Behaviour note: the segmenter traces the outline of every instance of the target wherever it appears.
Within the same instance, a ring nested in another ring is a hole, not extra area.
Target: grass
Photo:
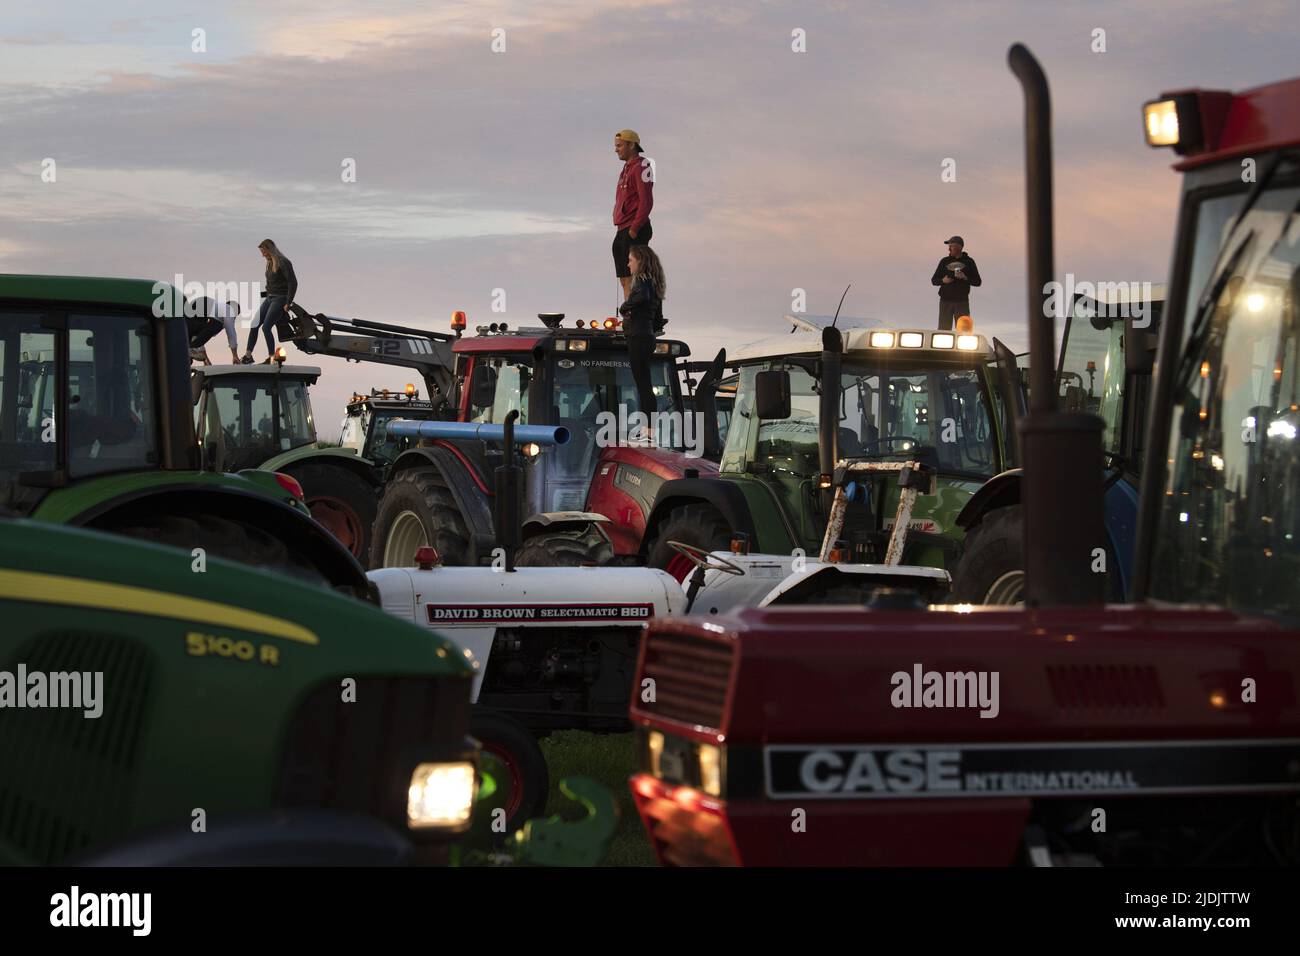
[[[620,821],[603,866],[653,866],[657,862],[634,806],[627,781],[636,768],[633,733],[599,734],[582,731],[555,731],[539,742],[547,761],[550,777],[550,793],[546,809],[546,815],[559,814],[567,818],[573,816],[575,805],[559,792],[558,784],[561,779],[571,776],[588,776],[614,792],[620,812]]]

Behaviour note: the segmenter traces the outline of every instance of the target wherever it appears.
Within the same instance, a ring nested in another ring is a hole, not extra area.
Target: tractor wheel
[[[433,468],[414,467],[399,472],[388,482],[378,503],[369,563],[371,568],[414,566],[414,557],[418,548],[432,545],[437,550],[442,564],[449,566],[466,566],[469,560],[469,534],[463,516],[439,472]]]
[[[317,462],[301,465],[287,472],[299,482],[303,489],[305,503],[310,510],[314,519],[324,527],[356,557],[363,567],[367,567],[370,556],[372,529],[377,511],[376,491],[363,479],[343,466]]]
[[[493,828],[494,837],[502,838],[516,831],[529,819],[543,812],[549,793],[549,772],[545,758],[534,735],[514,719],[501,712],[475,706],[471,712],[469,733],[482,744],[484,770],[493,775],[497,788],[493,803],[505,811],[505,832]]]
[[[727,550],[731,540],[732,532],[722,514],[710,504],[697,503],[677,507],[660,523],[647,549],[647,566],[664,570],[680,581],[685,581],[696,566],[669,546],[669,541],[677,541],[698,547],[706,551]]]
[[[330,586],[328,580],[314,565],[301,556],[290,552],[283,542],[257,527],[240,521],[211,515],[182,516],[163,513],[146,517],[135,523],[117,527],[109,526],[102,529],[124,536],[179,548],[187,552],[199,547],[209,556],[222,558],[255,567],[273,569],[308,583]]]
[[[1020,505],[997,508],[987,514],[967,532],[961,557],[954,572],[951,599],[952,603],[966,603],[980,605],[1021,605],[1024,600],[1023,510]]]
[[[539,533],[527,539],[516,553],[515,564],[520,567],[576,567],[584,565],[606,566],[614,559],[613,545],[594,521],[581,531],[567,530]]]

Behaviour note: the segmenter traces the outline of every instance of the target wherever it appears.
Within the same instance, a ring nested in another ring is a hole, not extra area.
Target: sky
[[[621,300],[612,267],[613,133],[633,127],[655,163],[654,245],[668,274],[668,335],[688,341],[697,357],[782,331],[799,292],[809,313],[831,313],[850,282],[843,314],[903,328],[935,325],[938,297],[929,280],[949,235],[961,234],[985,281],[970,301],[977,329],[1022,350],[1026,339],[1022,98],[1005,60],[1010,44],[1024,41],[1045,66],[1054,102],[1057,275],[1093,282],[1164,282],[1179,188],[1170,153],[1143,144],[1140,105],[1165,91],[1193,87],[1241,89],[1293,76],[1298,0],[1147,2],[689,2],[685,0],[454,0],[438,3],[346,0],[50,2],[0,5],[0,271],[258,283],[264,275],[257,243],[272,237],[296,266],[299,302],[311,311],[443,330],[457,308],[474,324],[529,324],[541,310],[602,319]],[[312,358],[324,370],[314,398],[321,436],[336,436],[346,395],[410,380],[405,372]]]

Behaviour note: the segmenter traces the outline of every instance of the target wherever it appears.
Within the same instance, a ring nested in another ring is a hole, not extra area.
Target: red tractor
[[[677,364],[690,353],[684,342],[658,339],[650,371],[661,418],[652,440],[628,441],[629,414],[639,408],[625,341],[618,319],[564,324],[563,314],[541,313],[542,326],[511,329],[505,322],[478,328],[475,335],[463,335],[464,313],[456,313],[452,323],[458,334],[450,346],[453,368],[447,392],[447,417],[462,422],[500,425],[516,409],[521,424],[563,426],[571,437],[566,444],[547,448],[525,445],[526,470],[518,513],[525,517],[517,561],[520,565],[578,565],[635,559],[656,490],[667,480],[717,472],[704,456],[716,442],[716,416],[710,434],[696,425],[707,416],[684,414]],[[500,445],[473,439],[433,439],[411,444],[391,462],[373,530],[372,567],[411,567],[417,549],[433,545],[445,565],[477,565],[491,559],[499,544],[493,529],[497,469],[504,464]]]
[[[914,595],[879,591],[866,608],[769,608],[724,619],[659,621],[642,642],[631,715],[639,735],[641,770],[631,781],[639,812],[661,861],[674,864],[845,865],[1300,864],[1300,242],[1300,78],[1240,93],[1192,90],[1163,95],[1145,107],[1148,142],[1177,151],[1183,191],[1148,422],[1150,456],[1143,472],[1131,604],[1107,605],[1094,559],[1103,542],[1101,420],[1081,410],[1060,410],[1052,383],[1054,318],[1046,302],[1052,277],[1050,108],[1046,80],[1031,53],[1017,44],[1009,59],[1026,92],[1031,407],[1023,422],[1025,606],[1016,608],[961,605],[926,610]],[[1144,362],[1147,332],[1132,322],[1126,330],[1125,361]]]

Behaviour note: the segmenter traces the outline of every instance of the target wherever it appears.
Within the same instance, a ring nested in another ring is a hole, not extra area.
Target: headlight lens
[[[408,791],[408,826],[413,829],[452,828],[468,823],[471,815],[475,789],[475,767],[470,761],[448,763],[423,763],[418,765],[412,775]]]
[[[720,797],[722,792],[722,783],[721,750],[716,746],[709,744],[700,744],[698,753],[701,789],[710,796]]]

